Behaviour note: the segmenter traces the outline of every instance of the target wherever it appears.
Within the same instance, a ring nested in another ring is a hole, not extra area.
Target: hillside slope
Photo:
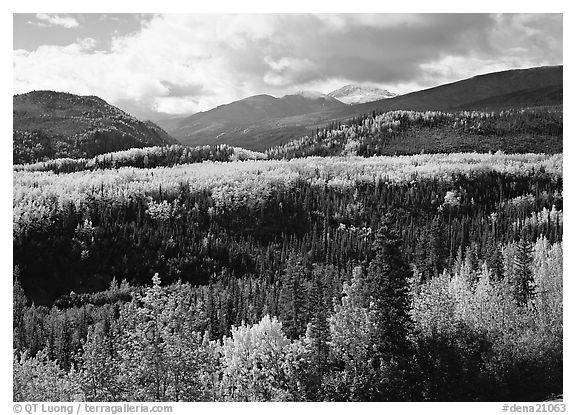
[[[464,105],[459,109],[490,110],[496,110],[525,107],[538,106],[554,106],[561,105],[563,101],[563,85],[556,85],[539,88],[526,89],[481,100]]]
[[[522,91],[561,87],[563,83],[563,66],[547,66],[515,70],[511,70],[480,75],[467,79],[403,95],[393,98],[359,105],[354,107],[353,112],[368,112],[377,109],[382,111],[400,109],[425,111],[426,110],[439,110],[462,109],[472,106],[478,101],[493,99],[492,104],[499,104],[499,98],[504,96]],[[561,102],[555,102],[549,104],[561,104]]]
[[[397,110],[371,114],[348,120],[345,124],[333,123],[328,127],[320,129],[314,134],[297,138],[282,145],[271,148],[265,151],[270,158],[287,159],[314,156],[344,156],[357,155],[366,157],[388,155],[410,155],[422,153],[496,152],[501,151],[508,153],[543,153],[554,154],[563,152],[563,115],[562,106],[539,106],[541,107],[509,109],[498,111],[409,111]]]
[[[278,98],[268,95],[256,95],[224,105],[219,106],[211,110],[194,114],[188,117],[180,119],[177,123],[175,119],[170,120],[166,125],[172,135],[184,144],[195,145],[212,144],[232,142],[238,137],[249,134],[250,127],[259,123],[265,123],[269,120],[286,118],[300,115],[333,110],[347,106],[343,103],[324,94],[302,91],[302,92]]]
[[[99,154],[132,148],[177,143],[166,132],[152,122],[142,122],[121,110],[94,96],[80,96],[67,93],[48,91],[32,91],[34,92],[13,96],[13,155],[15,164],[61,157],[92,157]]]
[[[382,100],[354,105],[337,105],[333,108],[328,107],[319,111],[287,116],[273,117],[273,113],[267,113],[270,118],[262,117],[259,121],[254,118],[242,124],[228,123],[222,111],[213,110],[203,114],[212,113],[211,124],[198,123],[196,132],[186,135],[184,130],[171,131],[172,135],[188,144],[218,144],[222,143],[258,151],[262,151],[301,136],[313,134],[317,128],[323,128],[332,122],[345,122],[354,117],[372,113],[399,109],[423,111],[432,110],[440,110],[444,111],[470,109],[497,110],[513,107],[524,107],[546,105],[562,105],[563,73],[563,66],[552,66],[499,72],[476,76],[468,79]],[[207,115],[196,114],[188,119],[204,117]],[[199,128],[204,124],[204,129]]]

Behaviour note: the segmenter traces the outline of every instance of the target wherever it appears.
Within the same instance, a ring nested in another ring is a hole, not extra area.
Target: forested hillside
[[[563,152],[563,114],[562,107],[535,107],[486,112],[476,111],[443,112],[439,111],[391,111],[363,116],[351,119],[344,123],[333,123],[316,131],[313,136],[305,136],[267,150],[267,155],[271,158],[288,158],[314,156],[357,155],[368,157],[376,155],[400,155],[424,153],[445,153],[475,151],[482,152],[503,151],[509,153],[523,153],[532,152],[553,154]]]
[[[83,96],[51,91],[34,91],[26,94],[13,96],[13,160],[14,164],[40,161],[54,158],[71,157],[69,158],[92,157],[99,154],[138,147],[172,144],[176,142],[161,128],[150,122],[142,122],[97,97],[91,96]]]
[[[160,400],[504,400],[541,399],[562,390],[562,155],[461,154],[400,157],[354,157],[232,162],[207,162],[169,167],[101,169],[62,173],[19,169],[14,172],[14,259],[16,284],[14,294],[15,399]]]

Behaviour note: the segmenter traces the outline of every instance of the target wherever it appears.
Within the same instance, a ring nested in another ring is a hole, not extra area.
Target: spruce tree
[[[409,339],[413,326],[410,314],[409,281],[412,275],[408,264],[400,248],[401,241],[397,234],[392,230],[388,216],[378,231],[373,246],[374,258],[370,263],[366,279],[366,288],[365,295],[368,301],[373,328],[371,335],[371,345],[372,353],[371,360],[376,376],[372,400],[384,400],[405,399],[405,393],[406,375],[411,348]]]
[[[532,260],[532,247],[528,240],[522,237],[516,245],[513,265],[514,289],[514,293],[516,300],[519,305],[527,305],[533,294],[534,279],[533,278],[531,266]]]
[[[366,280],[366,296],[372,310],[376,313],[377,335],[375,344],[377,353],[381,357],[405,351],[406,338],[411,329],[411,321],[409,313],[410,304],[409,299],[409,283],[412,273],[406,260],[400,249],[401,242],[398,236],[386,222],[378,231],[372,249],[375,256],[370,263]]]
[[[316,389],[320,387],[320,383],[327,368],[327,362],[330,349],[329,345],[330,335],[330,330],[328,322],[328,309],[327,300],[325,295],[326,289],[322,281],[322,275],[315,274],[313,283],[310,288],[309,301],[310,314],[308,327],[306,332],[307,340],[310,343],[312,356],[312,370]]]
[[[283,324],[283,328],[287,336],[292,339],[298,338],[305,333],[306,323],[306,314],[304,293],[304,289],[303,285],[305,281],[306,270],[300,257],[295,255],[291,255],[286,266],[283,277],[279,303],[280,317]]]
[[[438,277],[447,266],[446,259],[448,255],[446,245],[446,236],[441,224],[440,223],[439,218],[435,218],[430,228],[428,235],[428,261],[429,271],[433,277]]]
[[[502,281],[504,273],[503,260],[501,249],[500,245],[496,241],[492,239],[489,245],[487,255],[486,262],[490,270],[492,270],[494,276],[497,281]]]
[[[24,318],[26,310],[27,300],[19,279],[19,269],[17,265],[14,270],[13,297],[13,345],[14,349],[19,351],[24,350],[25,345],[24,342]]]

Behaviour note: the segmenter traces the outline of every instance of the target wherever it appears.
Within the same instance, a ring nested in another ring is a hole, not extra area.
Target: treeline
[[[67,173],[98,170],[113,169],[124,167],[146,168],[165,167],[170,167],[181,164],[198,163],[206,161],[220,162],[265,159],[267,155],[240,148],[224,145],[209,146],[209,145],[193,147],[178,145],[160,146],[137,148],[98,155],[90,159],[80,158],[59,158],[31,164],[14,164],[14,171],[43,171],[57,173]]]
[[[279,280],[223,278],[204,287],[180,283],[163,286],[157,273],[151,287],[139,288],[113,282],[108,290],[87,297],[79,304],[48,308],[28,305],[18,280],[14,290],[14,400],[163,401],[266,401],[275,400],[382,401],[431,400],[454,401],[539,401],[562,391],[562,245],[540,236],[534,243],[527,237],[498,247],[500,265],[492,268],[469,249],[441,274],[422,281],[417,269],[411,270],[400,248],[401,242],[386,218],[376,234],[368,263],[336,278],[333,269],[316,265],[306,266],[304,257],[292,253]]]
[[[405,155],[423,153],[483,152],[502,151],[509,153],[562,153],[563,117],[562,106],[503,110],[499,112],[466,111],[454,112],[429,111],[423,112],[398,110],[381,113],[374,111],[372,114],[354,118],[345,123],[336,122],[316,131],[314,135],[299,138],[266,151],[267,157],[276,159],[317,156],[356,155],[365,157],[385,155]]]

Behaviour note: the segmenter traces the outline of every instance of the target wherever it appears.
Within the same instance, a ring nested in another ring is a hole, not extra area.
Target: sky
[[[406,93],[486,73],[509,69],[563,64],[563,14],[62,14],[13,14],[13,88],[15,94],[47,89],[83,95],[96,95],[140,118],[158,119],[170,115],[190,114],[256,94],[279,96],[303,90],[312,90],[326,93],[348,84],[375,86],[397,93]]]

